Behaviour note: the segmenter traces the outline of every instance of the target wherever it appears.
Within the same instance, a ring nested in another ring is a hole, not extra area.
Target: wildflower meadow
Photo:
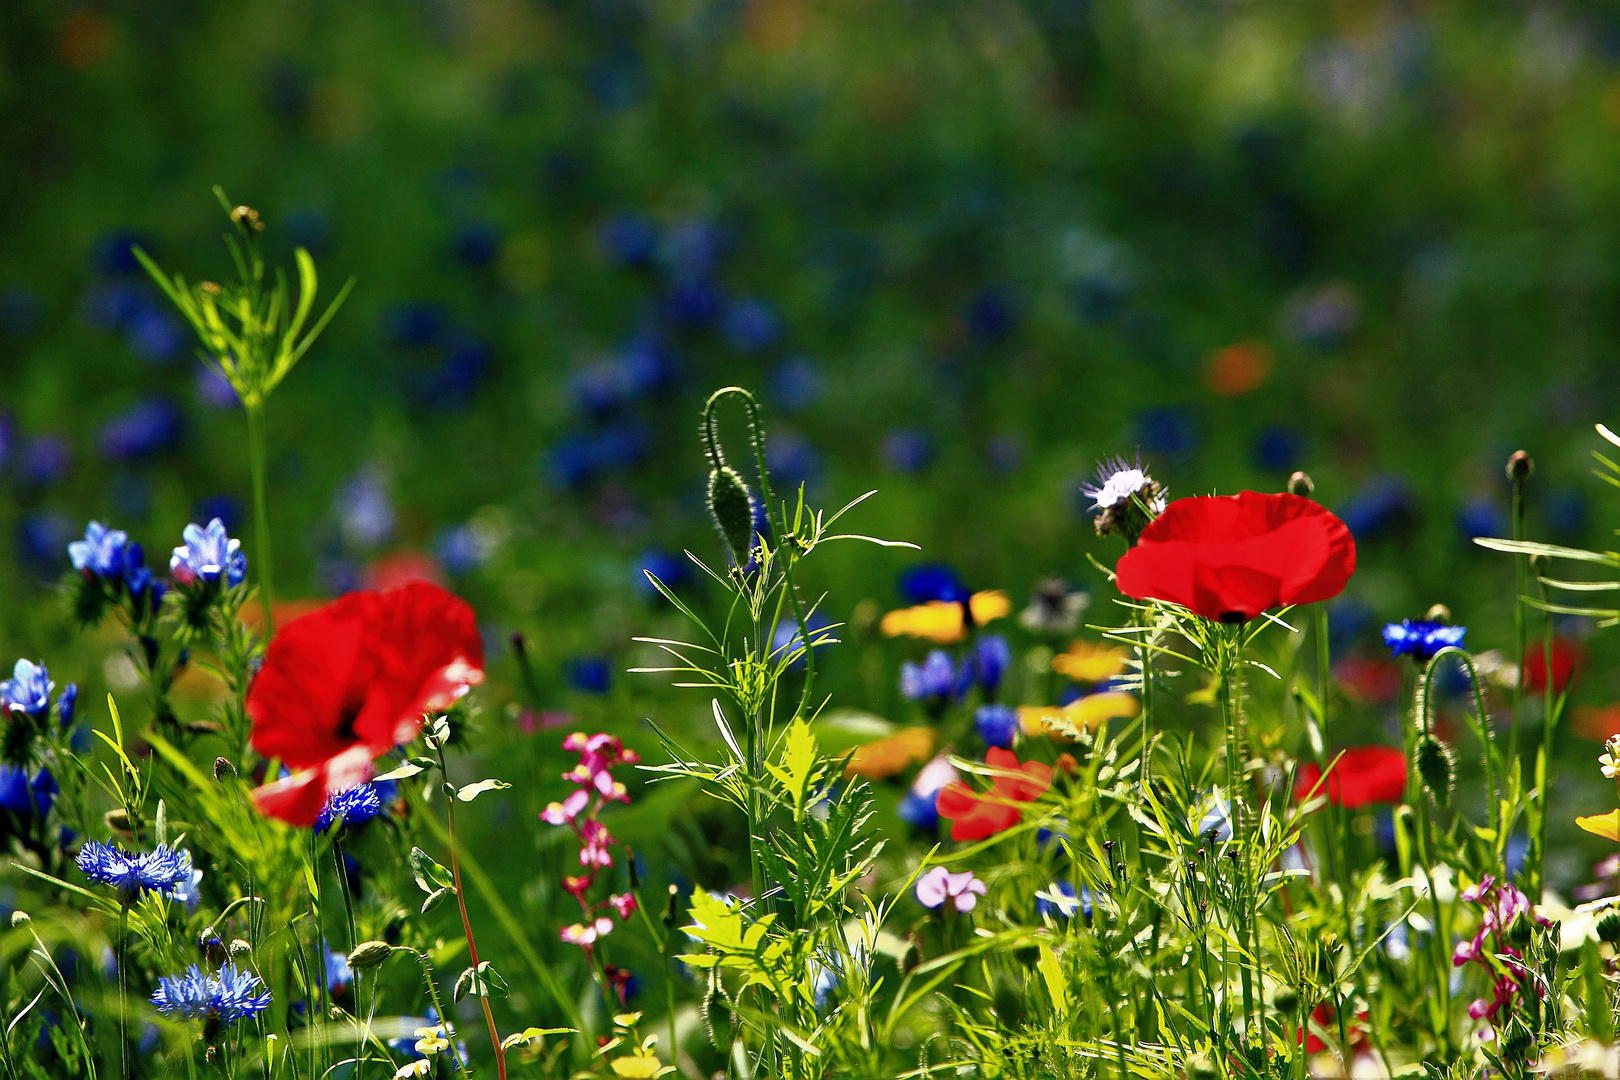
[[[1619,243],[1611,225],[1620,118],[1620,19],[1600,4],[1173,4],[1141,0],[413,0],[412,4],[19,2],[0,17],[0,184],[0,575],[0,1080],[589,1080],[1060,1080],[1620,1077],[1620,523]]]

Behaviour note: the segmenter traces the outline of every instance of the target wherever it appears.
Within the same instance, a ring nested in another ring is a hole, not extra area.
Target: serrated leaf
[[[464,802],[471,802],[481,794],[490,791],[509,789],[512,785],[499,779],[484,779],[461,787],[456,791],[455,795],[458,800]]]
[[[1068,984],[1056,955],[1049,946],[1041,945],[1037,966],[1051,998],[1055,1011],[1061,1016],[1066,1016],[1069,1008],[1070,996]]]

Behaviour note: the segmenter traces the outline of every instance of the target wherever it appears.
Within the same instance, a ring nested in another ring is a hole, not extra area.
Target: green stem
[[[127,1051],[127,963],[128,956],[127,943],[128,903],[121,903],[119,914],[118,962],[119,990],[118,1033],[120,1056],[121,1075],[125,1080],[129,1079],[129,1067]]]
[[[1514,606],[1515,623],[1518,651],[1518,676],[1514,688],[1508,758],[1509,763],[1518,761],[1522,701],[1526,687],[1527,623],[1524,601],[1528,583],[1528,556],[1521,551],[1515,554],[1516,591]],[[1523,481],[1515,479],[1512,484],[1512,523],[1513,539],[1521,544],[1524,540],[1524,522],[1525,514]]]
[[[1553,648],[1553,625],[1549,613],[1544,620],[1543,642],[1544,678],[1544,705],[1542,723],[1542,742],[1537,761],[1536,776],[1536,798],[1538,809],[1538,835],[1534,848],[1534,858],[1530,897],[1532,904],[1540,905],[1545,886],[1545,862],[1548,810],[1547,790],[1552,759],[1553,739],[1557,717],[1554,707]],[[1543,602],[1547,600],[1547,590],[1544,584],[1541,588]]]
[[[247,416],[250,467],[253,491],[255,522],[255,563],[259,585],[259,595],[263,611],[264,635],[267,642],[273,632],[273,569],[267,503],[267,478],[268,462],[264,410],[264,402],[244,406]]]

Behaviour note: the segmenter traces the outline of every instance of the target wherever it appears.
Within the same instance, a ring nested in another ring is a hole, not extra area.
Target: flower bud
[[[1598,920],[1596,929],[1599,939],[1610,944],[1620,943],[1620,907],[1609,907]]]
[[[1534,1036],[1521,1017],[1515,1014],[1503,1034],[1501,1045],[1504,1057],[1511,1059],[1522,1060],[1526,1057],[1534,1042]]]
[[[1288,478],[1287,489],[1288,493],[1303,497],[1311,497],[1314,492],[1314,483],[1311,477],[1303,471],[1296,471]]]
[[[231,941],[228,948],[230,956],[234,959],[241,960],[251,957],[252,949],[251,944],[243,939],[238,938]]]
[[[1506,467],[1506,475],[1510,481],[1517,484],[1522,483],[1532,475],[1534,470],[1534,461],[1525,450],[1517,450],[1509,458]]]
[[[663,924],[666,929],[672,928],[677,920],[677,911],[679,895],[678,887],[672,883],[668,888],[668,898],[663,919]]]
[[[203,931],[199,941],[199,947],[200,951],[210,966],[217,969],[225,964],[229,958],[229,953],[223,941],[215,935],[215,928],[211,926]]]
[[[233,763],[227,757],[221,756],[214,761],[213,771],[215,779],[222,782],[227,779],[237,777],[238,773]]]
[[[1425,787],[1434,798],[1437,805],[1444,807],[1448,805],[1454,783],[1455,759],[1454,752],[1450,746],[1431,734],[1421,737],[1417,747],[1417,762],[1419,774]]]
[[[1450,624],[1452,620],[1452,613],[1447,605],[1440,603],[1435,603],[1426,613],[1424,617],[1425,621],[1434,622],[1444,624]]]
[[[707,503],[710,514],[722,537],[731,549],[735,562],[740,566],[747,562],[753,545],[753,499],[748,487],[739,474],[727,464],[710,471],[708,483]]]
[[[22,910],[18,910],[13,912],[11,919],[11,924],[14,928],[24,926],[31,922],[31,916],[26,912]]]
[[[1285,1015],[1292,1014],[1298,1010],[1301,999],[1294,989],[1285,987],[1276,992],[1274,999],[1274,1008]]]
[[[1508,929],[1508,938],[1512,944],[1522,949],[1530,944],[1533,934],[1533,923],[1521,912],[1511,922]]]
[[[264,230],[264,224],[259,213],[254,208],[244,205],[238,205],[230,211],[230,218],[233,222],[241,225],[250,231],[258,232]]]
[[[357,971],[376,967],[385,961],[393,952],[393,947],[384,941],[370,940],[357,945],[349,954],[348,961],[351,968]]]

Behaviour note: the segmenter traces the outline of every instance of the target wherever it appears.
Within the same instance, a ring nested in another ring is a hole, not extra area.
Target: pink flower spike
[[[589,794],[585,789],[579,789],[572,793],[561,803],[551,802],[541,814],[542,820],[551,825],[562,825],[573,821],[585,808],[589,801]]]
[[[623,920],[628,920],[631,914],[637,910],[637,902],[633,894],[614,894],[609,897],[609,903]]]

